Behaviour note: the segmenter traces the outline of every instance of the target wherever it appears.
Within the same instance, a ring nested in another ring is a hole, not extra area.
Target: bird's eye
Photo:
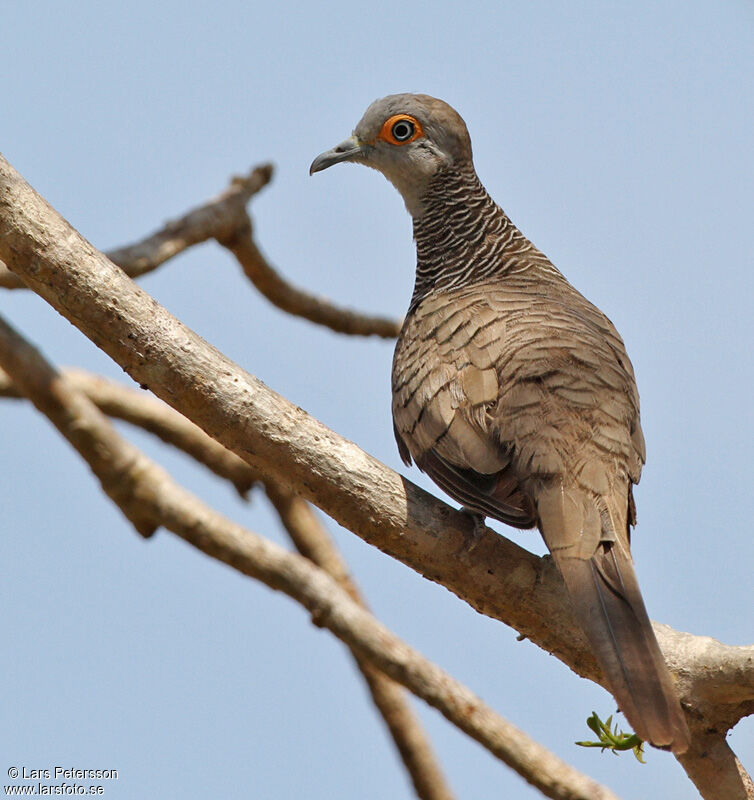
[[[402,119],[392,125],[392,134],[395,140],[401,142],[405,142],[409,140],[415,132],[415,128],[412,122],[406,119]]]
[[[382,128],[377,138],[390,144],[395,145],[404,145],[424,136],[424,132],[420,122],[413,116],[406,114],[400,114],[389,117],[383,124]]]

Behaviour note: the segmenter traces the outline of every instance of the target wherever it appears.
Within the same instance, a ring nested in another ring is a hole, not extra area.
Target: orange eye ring
[[[425,135],[420,122],[413,116],[406,114],[399,114],[390,117],[384,123],[376,139],[381,140],[393,145],[400,146],[407,144]]]

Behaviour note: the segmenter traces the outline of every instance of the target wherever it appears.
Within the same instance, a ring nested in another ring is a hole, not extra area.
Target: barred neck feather
[[[417,251],[417,265],[415,287],[409,311],[413,310],[431,292],[466,286],[509,275],[531,271],[533,280],[538,274],[561,275],[544,255],[517,229],[504,212],[491,198],[479,180],[472,164],[442,170],[432,179],[422,200],[422,213],[414,222],[413,228]]]

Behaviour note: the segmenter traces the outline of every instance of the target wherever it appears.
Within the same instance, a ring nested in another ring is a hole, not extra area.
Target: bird
[[[414,463],[479,522],[489,517],[519,529],[538,528],[563,579],[574,612],[617,704],[640,739],[679,755],[688,749],[690,735],[675,687],[652,628],[638,584],[630,550],[630,534],[637,520],[632,488],[638,482],[646,456],[635,375],[621,337],[607,316],[575,289],[542,252],[524,236],[486,191],[474,168],[470,136],[463,118],[448,103],[428,95],[403,93],[378,99],[368,107],[349,138],[313,159],[310,175],[345,161],[377,169],[397,188],[412,219],[417,258],[413,295],[395,347],[392,370],[392,411],[395,437],[403,463]]]

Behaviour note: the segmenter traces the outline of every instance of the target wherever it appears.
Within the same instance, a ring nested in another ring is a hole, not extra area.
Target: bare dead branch
[[[119,490],[109,496],[137,526],[147,519],[152,526],[163,525],[205,553],[295,599],[309,611],[315,624],[330,630],[356,652],[429,703],[549,797],[559,800],[615,800],[615,795],[565,763],[494,712],[465,687],[400,640],[357,603],[327,573],[303,557],[292,554],[221,516],[175,483],[167,473],[122,439],[102,413],[61,374],[55,371],[33,347],[0,318],[0,364],[15,384],[49,419],[88,462],[104,486],[116,473],[119,477]],[[142,516],[133,521],[132,508],[142,508]],[[100,452],[94,454],[92,444],[100,445]]]
[[[725,733],[706,729],[695,730],[692,725],[692,744],[689,750],[678,759],[691,780],[695,784],[704,800],[751,800],[754,796],[754,785],[751,778],[726,741]]]
[[[216,197],[176,219],[168,222],[159,230],[140,241],[131,245],[108,251],[107,257],[133,278],[146,274],[190,247],[212,239],[221,239],[232,236],[236,229],[248,225],[248,217],[245,207],[251,197],[263,188],[272,179],[273,165],[266,164],[254,168],[247,175],[235,177],[228,188]],[[0,262],[0,287],[9,289],[26,288],[25,284]]]
[[[272,178],[273,168],[270,163],[254,167],[247,175],[234,177],[229,187],[216,197],[176,219],[167,223],[164,227],[141,241],[131,245],[109,251],[108,258],[123,269],[132,278],[149,272],[190,247],[211,239],[221,239],[232,235],[236,228],[245,224],[248,219],[245,208],[250,198],[267,185]]]
[[[66,370],[61,373],[71,387],[82,393],[106,415],[127,421],[158,436],[162,440],[182,450],[220,476],[231,480],[242,495],[260,479],[248,465],[170,407],[150,396],[80,370]],[[402,689],[378,670],[358,652],[353,653],[374,700],[389,729],[418,794],[422,800],[451,800],[453,796],[447,785],[421,725],[409,708]],[[331,575],[355,601],[363,605],[363,601],[334,545],[306,502],[275,481],[267,479],[266,491],[299,552]],[[0,396],[25,398],[6,373],[0,370]]]
[[[125,487],[131,483],[130,475],[151,469],[146,459],[137,449],[121,438],[95,407],[84,396],[70,389],[64,378],[50,369],[39,353],[19,336],[0,317],[0,365],[13,379],[16,388],[31,400],[34,404],[67,438],[91,468],[105,492],[121,510],[140,534],[146,537],[151,536],[159,525],[159,520],[141,500]],[[158,484],[165,476],[154,470],[153,481]]]
[[[272,179],[273,167],[269,163],[254,168],[247,175],[234,177],[229,187],[216,197],[166,224],[159,230],[139,242],[106,252],[107,257],[133,278],[146,274],[192,246],[214,239],[233,253],[246,275],[260,293],[280,309],[341,333],[365,336],[375,335],[385,338],[395,338],[402,322],[338,307],[327,298],[299,289],[286,280],[269,264],[253,241],[251,221],[246,210],[246,203]],[[26,288],[26,284],[0,261],[0,288],[13,289]]]
[[[421,724],[412,711],[402,688],[381,672],[357,649],[351,649],[352,654],[364,678],[374,702],[385,722],[411,779],[418,797],[424,800],[453,800],[453,795],[437,762],[432,748]],[[282,522],[299,552],[329,574],[346,592],[354,602],[367,609],[366,603],[349,573],[346,565],[326,531],[307,502],[277,482],[268,480],[265,485],[266,491]]]
[[[259,477],[248,464],[206,434],[191,422],[163,402],[144,392],[130,388],[79,369],[67,369],[62,372],[69,384],[82,393],[107,416],[125,421],[141,428],[155,435],[163,441],[183,451],[208,468],[217,475],[232,482],[239,495],[245,498],[253,484],[259,481]],[[7,374],[0,370],[0,396],[11,398],[25,398],[24,394],[18,390]]]
[[[260,478],[248,464],[206,434],[190,421],[161,401],[142,391],[133,389],[76,368],[63,373],[73,386],[83,393],[105,414],[137,426],[155,435],[163,441],[183,451],[221,477],[230,481],[242,497],[246,497],[249,490]],[[0,379],[0,393],[3,383]]]
[[[151,396],[83,371],[69,369],[61,373],[71,387],[82,393],[107,416],[124,420],[156,435],[163,441],[182,450],[220,476],[231,480],[242,495],[260,479],[248,465],[170,407]],[[358,666],[364,677],[375,704],[382,715],[411,778],[418,796],[423,800],[452,800],[453,795],[447,785],[422,726],[410,709],[402,689],[378,670],[357,651],[352,651]],[[267,494],[300,553],[330,574],[348,593],[354,601],[364,604],[359,592],[349,575],[346,566],[327,533],[317,519],[308,503],[274,480],[268,479],[265,485]],[[0,370],[0,396],[25,398],[6,373]]]
[[[470,553],[466,543],[471,533],[470,519],[428,495],[316,421],[239,368],[176,320],[116,269],[38,197],[7,163],[0,160],[0,257],[29,284],[142,384],[152,386],[155,392],[256,469],[278,477],[350,530],[428,577],[445,585],[480,611],[503,620],[585,676],[599,681],[601,677],[570,612],[563,587],[548,559],[539,559],[498,534],[486,531]],[[706,638],[701,648],[690,647],[691,635],[681,648],[664,626],[657,626],[658,640],[676,677],[684,707],[712,727],[718,724],[732,725],[748,708],[744,702],[706,701],[729,693],[753,697],[754,648],[731,648]],[[713,675],[706,666],[710,658],[716,663]]]
[[[308,293],[293,286],[280,276],[270,265],[259,250],[252,237],[251,221],[246,227],[239,227],[231,238],[217,240],[234,254],[247,277],[262,294],[276,306],[287,312],[304,318],[340,333],[365,336],[374,335],[384,338],[395,338],[400,331],[401,321],[369,315],[335,306],[329,299]]]

